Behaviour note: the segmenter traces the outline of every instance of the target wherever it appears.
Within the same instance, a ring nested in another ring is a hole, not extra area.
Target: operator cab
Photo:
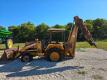
[[[47,32],[47,33],[42,41],[43,48],[45,48],[49,45],[47,44],[60,44],[61,42],[61,44],[65,42],[65,29],[51,28],[49,28]]]
[[[52,28],[50,28],[49,30],[48,28],[49,41],[49,43],[53,43],[51,44],[58,43],[65,42],[65,29]]]

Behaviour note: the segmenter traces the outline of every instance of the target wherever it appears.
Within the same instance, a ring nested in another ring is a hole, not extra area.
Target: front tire
[[[29,62],[33,60],[33,57],[31,55],[25,54],[27,55],[22,55],[21,57],[21,61],[24,62]]]

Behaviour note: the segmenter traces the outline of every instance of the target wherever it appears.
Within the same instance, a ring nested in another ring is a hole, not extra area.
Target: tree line
[[[38,24],[40,25],[35,25],[31,22],[25,22],[27,23],[23,23],[17,26],[16,25],[8,26],[9,31],[13,32],[14,41],[17,42],[23,42],[35,40],[35,38],[39,38],[41,40],[45,38],[46,36],[47,30],[50,28],[62,28],[66,29],[65,35],[67,38],[69,30],[73,27],[73,23],[69,23],[65,25],[61,25],[57,24],[53,26],[50,26],[44,23]],[[94,20],[89,19],[84,21],[84,22],[91,33],[94,39],[100,40],[107,39],[107,21],[106,19],[98,18]],[[79,28],[78,32],[78,36],[77,40],[79,41],[83,41],[85,40],[82,32],[80,28]],[[61,38],[60,34],[58,35],[59,34],[54,34],[55,37],[53,37],[57,40],[60,40]],[[4,26],[0,26],[0,29],[4,28],[2,27]]]

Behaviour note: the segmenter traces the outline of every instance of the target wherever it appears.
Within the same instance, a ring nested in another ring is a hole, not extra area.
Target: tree
[[[69,34],[70,30],[71,32],[74,25],[73,23],[68,23],[65,27],[65,31],[66,29],[65,34],[65,41],[67,41]]]
[[[101,28],[102,32],[102,39],[107,39],[107,20],[104,20],[104,23]]]
[[[47,32],[48,28],[50,28],[47,24],[43,23],[42,23],[35,27],[35,26],[34,24],[30,22],[25,22],[27,23],[23,23],[17,26],[13,25],[8,27],[9,31],[13,32],[14,41],[17,42],[22,42],[31,41],[35,39],[35,38],[39,38],[41,40],[45,38],[43,37],[46,37]],[[89,19],[84,21],[84,22],[88,29],[92,34],[95,39],[107,39],[107,21],[106,19],[98,18],[94,20]],[[57,24],[51,27],[54,28],[62,28],[66,30],[65,33],[65,38],[66,38],[65,40],[69,39],[68,38],[69,32],[73,30],[72,29],[74,25],[73,23],[69,23],[66,25],[61,25]],[[80,27],[79,26],[78,33],[78,39],[76,40],[81,41],[85,40],[85,39],[82,32]],[[60,41],[61,41],[61,35],[63,34],[61,34],[57,33],[59,34],[54,34],[55,38],[54,36],[55,40]],[[2,29],[6,29],[2,26],[0,26],[0,30]]]
[[[35,39],[35,35],[36,31],[35,29],[35,25],[30,22],[26,22],[28,23],[22,23],[21,25],[17,26],[9,26],[9,30],[13,32],[14,41],[17,42],[22,42],[31,41]]]
[[[19,35],[19,31],[20,31],[18,26],[12,25],[13,26],[9,26],[8,29],[8,30],[12,32],[13,36],[14,42],[19,42],[18,35]]]
[[[3,26],[0,26],[0,30],[5,29]]]
[[[36,38],[39,38],[40,40],[44,38],[46,34],[49,27],[47,24],[43,23],[42,23],[36,27]]]
[[[103,25],[105,21],[106,20],[98,18],[95,20],[93,20],[93,34],[94,38],[99,39],[101,39],[103,35],[102,32],[103,34],[102,27],[103,29]]]
[[[52,28],[64,28],[65,30],[65,26],[63,25],[55,24],[57,25],[52,26]]]
[[[28,23],[24,23],[19,26],[19,32],[18,36],[19,40],[21,40],[23,42],[27,41],[31,41],[35,39],[35,37],[36,29],[34,24],[30,22],[26,22]]]
[[[92,33],[93,31],[93,20],[89,20],[91,19],[87,20],[86,19],[85,24],[90,32]]]
[[[72,30],[72,27],[75,25],[72,23],[68,23],[65,28],[67,30]]]

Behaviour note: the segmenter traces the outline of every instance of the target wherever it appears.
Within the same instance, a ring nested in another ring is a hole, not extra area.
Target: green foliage
[[[19,40],[23,41],[22,42],[34,40],[35,35],[34,37],[35,32],[35,28],[34,24],[33,24],[29,22],[28,23],[24,23],[19,26],[20,31],[19,29],[19,35],[18,36]]]
[[[97,18],[99,19],[93,20],[93,37],[96,39],[102,39],[107,38],[107,36],[104,35],[107,33],[106,26],[107,28],[107,20],[101,19]]]
[[[59,25],[57,24],[52,27],[54,28],[65,28],[65,26],[63,25]]]
[[[93,20],[87,20],[86,19],[85,24],[90,32],[92,33],[93,31]]]
[[[0,26],[0,30],[5,29],[3,26]]]
[[[23,23],[17,26],[16,25],[10,26],[8,27],[9,31],[12,31],[13,33],[14,41],[17,42],[22,42],[31,41],[35,39],[35,38],[39,38],[40,40],[44,39],[45,35],[46,37],[47,31],[49,28],[64,28],[66,30],[65,33],[66,39],[64,40],[67,40],[69,33],[69,31],[72,31],[73,23],[69,23],[66,25],[61,25],[57,24],[53,26],[48,26],[47,24],[43,23],[40,24],[36,26],[32,23],[30,22],[25,22],[27,23]],[[98,18],[94,20],[89,19],[84,21],[86,26],[87,26],[88,29],[92,34],[95,39],[97,40],[101,39],[99,40],[107,39],[107,20]],[[78,31],[78,36],[77,40],[79,41],[83,41],[85,40],[83,34],[81,30],[81,28],[79,28]],[[62,41],[61,35],[63,34],[57,33],[55,34],[54,35],[54,39],[58,41]],[[0,29],[2,29],[5,27],[1,26],[0,25]]]
[[[13,34],[13,38],[15,42],[21,42],[18,40],[19,30],[20,30],[19,27],[12,25],[14,26],[10,26],[8,27],[9,31],[11,31]]]
[[[105,20],[103,25],[102,26],[101,30],[103,30],[101,32],[103,36],[102,37],[103,39],[107,39],[107,20]]]
[[[36,27],[36,38],[40,39],[40,40],[44,38],[46,34],[49,27],[47,27],[49,26],[44,23],[42,23]]]
[[[29,22],[25,23],[24,23],[18,26],[11,26],[10,25],[9,30],[13,32],[13,35],[15,42],[21,42],[30,41],[35,39],[35,31],[36,33],[35,29],[36,29],[34,24],[33,24]]]
[[[67,30],[72,30],[73,24],[74,23],[68,23],[65,28]]]

